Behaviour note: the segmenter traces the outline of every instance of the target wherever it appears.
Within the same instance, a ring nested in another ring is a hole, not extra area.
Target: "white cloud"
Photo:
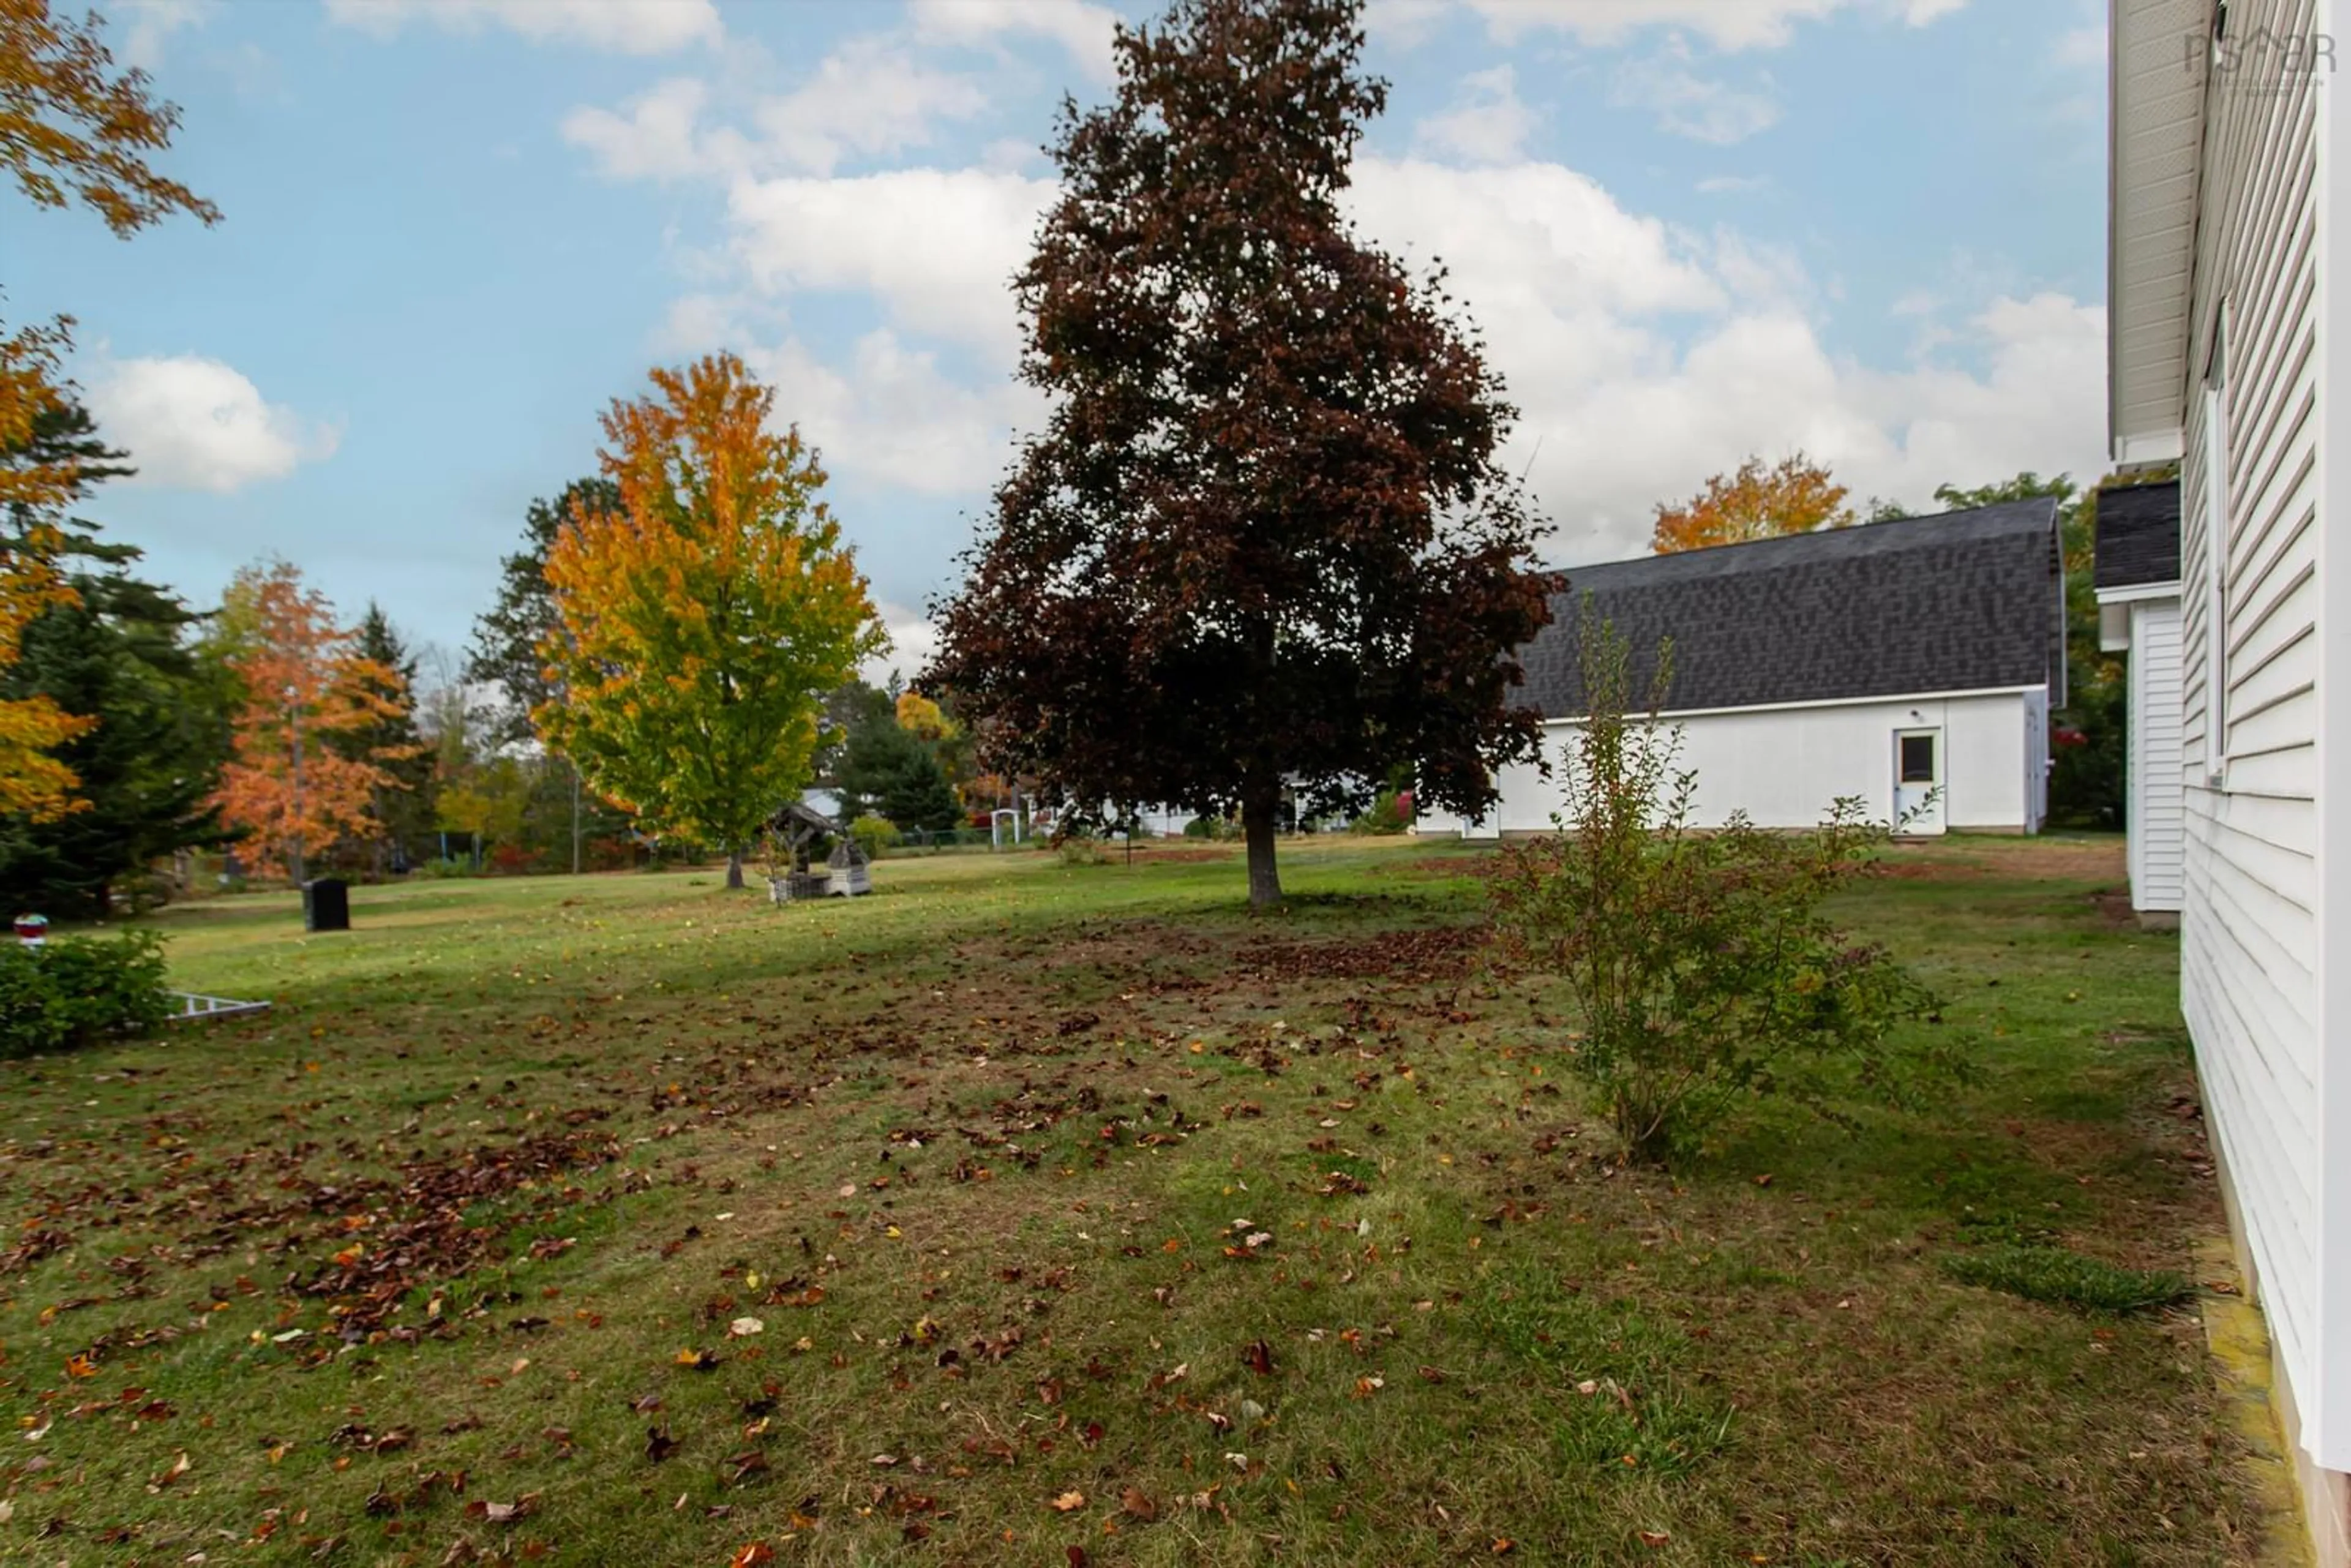
[[[669,180],[707,175],[736,176],[788,169],[829,175],[846,156],[893,154],[929,143],[936,122],[977,116],[987,107],[987,96],[973,78],[932,68],[883,38],[854,37],[821,61],[810,77],[789,93],[752,98],[743,106],[757,133],[702,123],[714,98],[708,84],[697,78],[668,78],[627,102],[624,114],[597,107],[575,107],[560,123],[563,137],[590,153],[606,178]]]
[[[876,601],[875,609],[891,638],[891,649],[867,659],[861,669],[862,677],[871,685],[886,687],[893,673],[909,683],[926,666],[941,644],[938,629],[918,611],[890,600]]]
[[[910,0],[908,8],[917,37],[926,42],[975,46],[989,44],[1005,35],[1037,34],[1058,43],[1092,80],[1106,83],[1115,76],[1113,35],[1117,17],[1108,7],[1081,0]]]
[[[1927,356],[1889,371],[1833,358],[1808,315],[1818,292],[1792,252],[1726,230],[1695,236],[1625,209],[1593,180],[1560,165],[1532,162],[1466,170],[1417,159],[1361,159],[1349,201],[1367,235],[1419,267],[1439,258],[1524,413],[1512,462],[1541,454],[1532,482],[1567,528],[1562,552],[1582,559],[1638,552],[1654,501],[1684,493],[1747,454],[1802,445],[1833,464],[1855,491],[1923,501],[1938,482],[1970,483],[2024,467],[2085,472],[2098,462],[2103,320],[2097,309],[2055,297],[2002,297],[1936,340],[1988,366],[1980,375]],[[841,470],[929,495],[978,494],[1001,472],[1012,429],[1033,426],[1042,404],[1008,380],[1019,331],[1006,281],[1023,257],[1050,183],[972,170],[906,170],[855,179],[744,182],[733,193],[734,248],[757,298],[788,302],[804,289],[868,295],[892,324],[831,361],[795,337],[747,356]],[[980,352],[981,381],[957,381],[923,344],[960,342]],[[690,298],[675,314],[714,333],[734,307]]]
[[[1589,44],[1616,45],[1644,30],[1660,27],[1684,29],[1725,50],[1782,47],[1791,41],[1797,23],[1821,20],[1843,9],[1898,18],[1907,26],[1923,26],[1961,7],[1966,0],[1464,0],[1485,19],[1490,35],[1507,43],[1544,29],[1562,30]]]
[[[1935,352],[1885,369],[1831,354],[1811,316],[1816,292],[1792,253],[1725,229],[1699,238],[1627,211],[1593,180],[1556,165],[1534,163],[1463,173],[1417,162],[1360,162],[1353,206],[1367,235],[1416,258],[1439,254],[1522,414],[1509,459],[1514,471],[1534,461],[1531,484],[1562,529],[1553,547],[1558,559],[1588,561],[1641,553],[1656,501],[1687,494],[1752,451],[1773,455],[1799,445],[1829,464],[1857,496],[1885,495],[1925,506],[1938,483],[1982,483],[2026,468],[2088,475],[2103,464],[2104,312],[2053,294],[1979,293],[1991,302],[1950,326]]]
[[[1769,176],[1715,175],[1703,178],[1698,182],[1695,188],[1700,194],[1735,194],[1759,193],[1770,189],[1773,183]]]
[[[987,108],[987,96],[971,78],[933,69],[883,39],[869,37],[852,40],[823,61],[812,78],[787,96],[769,99],[758,109],[753,119],[785,164],[827,174],[845,154],[888,154],[928,142],[934,120],[971,118]]]
[[[1449,13],[1455,9],[1455,0],[1367,0],[1363,26],[1367,36],[1378,44],[1401,49],[1416,49],[1440,35]]]
[[[2103,313],[2095,306],[2033,291],[2011,276],[1978,276],[1949,315],[1926,298],[1912,318],[1935,328],[1891,362],[1865,363],[1829,350],[1820,312],[1837,306],[1835,281],[1814,282],[1792,251],[1728,228],[1695,233],[1627,208],[1590,176],[1517,153],[1524,130],[1494,116],[1423,124],[1419,145],[1475,166],[1422,157],[1358,159],[1348,203],[1366,235],[1419,268],[1438,258],[1523,414],[1508,459],[1515,469],[1537,455],[1531,485],[1563,527],[1554,554],[1571,562],[1639,553],[1656,501],[1683,495],[1748,455],[1805,447],[1855,491],[1924,504],[1937,483],[1980,483],[2024,468],[2091,474],[2102,460]],[[627,123],[646,128],[630,158],[580,136],[609,166],[652,177],[686,168],[726,182],[729,200],[719,260],[672,309],[662,340],[690,351],[727,342],[778,390],[778,414],[799,422],[837,472],[924,496],[979,499],[1012,455],[1011,434],[1040,423],[1042,401],[1010,378],[1020,338],[1008,281],[1025,260],[1055,183],[1019,173],[1004,156],[965,168],[905,168],[844,178],[729,163],[684,95],[655,109],[640,100]],[[1648,105],[1717,140],[1752,130],[1772,111],[1676,88]],[[1709,37],[1759,43],[1792,19],[1834,7],[1726,2]],[[839,295],[873,309],[882,324],[834,352],[797,329]],[[870,131],[810,120],[796,132],[856,148],[858,136],[913,138],[924,110],[871,106]],[[1516,80],[1501,72],[1469,79],[1468,110],[1513,104]],[[742,148],[788,148],[793,129],[772,114]],[[1867,0],[1891,21],[1929,20],[1936,5]],[[1671,38],[1651,61],[1670,73],[1687,64],[1687,49]],[[1763,189],[1761,179],[1717,175],[1702,190]]]
[[[752,285],[772,295],[806,289],[862,291],[876,296],[893,325],[981,347],[1008,365],[1018,340],[1018,324],[1008,285],[1027,258],[1038,219],[1058,187],[1050,181],[982,169],[952,171],[915,168],[843,179],[786,178],[737,182],[728,199],[733,248]]]
[[[1897,370],[1879,370],[1830,356],[1805,319],[1787,309],[1731,317],[1654,374],[1607,381],[1531,382],[1513,373],[1511,385],[1527,410],[1514,445],[1526,453],[1542,442],[1534,488],[1550,494],[1562,532],[1554,553],[1567,561],[1617,559],[1641,552],[1655,502],[1693,493],[1707,475],[1731,467],[1750,452],[1772,456],[1798,447],[1827,464],[1856,497],[1886,496],[1923,507],[1938,483],[1981,484],[2024,469],[2086,475],[2103,470],[2104,310],[2057,295],[1998,300],[1970,323],[1960,340],[1985,359],[1982,375],[1925,358]],[[1513,371],[1508,335],[1497,358],[1506,373]]]
[[[164,41],[174,32],[201,26],[216,9],[214,0],[118,0],[110,8],[110,20],[126,26],[118,53],[124,65],[152,73],[162,64]]]
[[[1655,115],[1660,129],[1717,145],[1730,145],[1768,129],[1780,119],[1779,103],[1766,91],[1737,89],[1722,81],[1701,77],[1689,68],[1689,52],[1677,38],[1658,56],[1623,61],[1612,75],[1609,101],[1615,107],[1646,110]]]
[[[413,20],[424,20],[445,30],[472,32],[495,25],[534,42],[568,42],[613,53],[649,55],[668,53],[696,44],[716,44],[724,31],[715,0],[324,0],[329,19],[382,37],[394,36]]]
[[[706,86],[699,80],[681,78],[664,80],[631,100],[625,116],[603,109],[584,107],[573,110],[560,123],[563,139],[589,152],[605,176],[618,180],[684,178],[707,172],[708,159],[696,139],[697,121],[709,95]]]
[[[858,339],[844,365],[831,365],[789,331],[787,315],[765,300],[693,294],[675,301],[653,340],[656,352],[693,356],[725,347],[740,354],[752,372],[777,392],[773,419],[778,427],[795,424],[818,449],[827,470],[925,496],[954,497],[985,491],[1002,476],[1014,432],[1041,425],[1046,407],[1039,394],[1004,371],[988,374],[979,386],[961,382],[942,371],[935,351],[909,344],[893,330],[881,328]]]
[[[684,295],[673,301],[662,323],[651,336],[650,348],[657,355],[691,357],[723,349],[739,351],[741,344],[751,337],[755,303],[740,298],[698,292]],[[766,313],[772,324],[780,328],[789,319],[781,309]]]
[[[2069,28],[2059,35],[2053,50],[2053,63],[2062,68],[2105,70],[2108,61],[2109,47],[2107,24],[2101,10],[2092,21]]]
[[[1514,68],[1507,64],[1465,77],[1454,106],[1418,123],[1415,141],[1426,151],[1475,162],[1508,162],[1520,156],[1525,141],[1536,127],[1538,117],[1517,95]]]
[[[1421,160],[1359,159],[1349,202],[1367,235],[1419,267],[1439,257],[1453,270],[1457,292],[1491,329],[1500,314],[1613,323],[1625,317],[1718,310],[1728,298],[1700,258],[1657,220],[1626,213],[1597,182],[1556,163],[1533,162],[1464,172]]]
[[[258,481],[284,477],[302,463],[329,457],[338,444],[338,433],[265,400],[251,380],[224,362],[196,356],[122,359],[108,363],[89,388],[89,403],[109,438],[127,449],[139,471],[135,482],[227,494]]]
[[[1784,306],[1809,300],[1813,291],[1809,277],[1797,253],[1792,247],[1750,240],[1738,230],[1720,226],[1713,236],[1711,257],[1714,271],[1730,295],[1744,305]]]
[[[745,350],[746,365],[777,391],[776,415],[784,423],[795,423],[818,447],[828,468],[922,495],[946,497],[985,491],[1000,476],[1009,455],[1012,432],[1041,423],[1042,402],[1026,386],[1005,378],[974,388],[943,374],[933,353],[906,346],[894,333],[883,329],[859,339],[845,367],[828,365],[794,338],[773,347]]]

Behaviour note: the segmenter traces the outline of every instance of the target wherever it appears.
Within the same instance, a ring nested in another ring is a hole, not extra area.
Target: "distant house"
[[[2179,482],[2105,487],[2096,497],[2095,585],[2100,611],[2101,645],[2108,652],[2128,652],[2126,814],[2131,903],[2143,918],[2159,921],[2178,915],[2184,898],[2186,811],[2181,758],[2181,621]]]
[[[2351,224],[2351,81],[2336,69],[2351,10],[2325,0],[2116,0],[2111,11],[2110,438],[2117,464],[2180,462],[2182,849],[2181,994],[2238,1255],[2270,1331],[2277,1384],[2272,1403],[2295,1457],[2311,1533],[2323,1564],[2351,1564],[2351,308],[2343,300]]]
[[[1418,831],[1475,838],[1545,831],[1562,801],[1558,777],[1583,707],[1580,622],[1585,601],[1633,644],[1638,697],[1646,696],[1660,639],[1673,639],[1673,673],[1663,716],[1683,732],[1682,765],[1697,770],[1695,821],[1717,826],[1737,810],[1765,827],[1813,826],[1837,798],[1858,798],[1870,816],[1925,835],[1954,831],[2034,832],[2043,820],[2047,793],[2049,712],[2064,699],[2064,580],[2054,500],[2044,498],[1571,570],[1549,625],[1521,654],[1528,695],[1543,715],[1546,774],[1530,763],[1503,770],[1499,806],[1479,821],[1424,814]]]

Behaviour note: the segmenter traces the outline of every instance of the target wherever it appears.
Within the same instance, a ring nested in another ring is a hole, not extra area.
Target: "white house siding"
[[[1942,730],[1945,819],[1951,831],[2026,831],[2038,823],[2042,782],[2033,779],[2034,714],[2045,727],[2045,690],[2022,692],[1735,710],[1666,716],[1682,734],[1679,767],[1697,771],[1693,822],[1717,827],[1740,809],[1761,827],[1796,828],[1816,825],[1837,798],[1855,795],[1873,819],[1892,820],[1896,733],[1907,728]],[[1561,777],[1575,726],[1555,721],[1545,726],[1544,753],[1553,770],[1548,779],[1532,764],[1512,765],[1501,773],[1499,810],[1468,830],[1471,837],[1546,831],[1562,805]],[[1459,833],[1464,826],[1456,817],[1426,815],[1416,823],[1420,833]]]
[[[2126,811],[2130,886],[2134,909],[2144,912],[2177,913],[2182,907],[2185,847],[2185,809],[2181,759],[2180,604],[2176,597],[2137,601],[2127,606],[2130,621]]]
[[[2023,706],[2024,743],[2023,799],[2027,814],[2022,829],[2028,833],[2038,833],[2046,816],[2049,779],[2051,768],[2049,694],[2044,687],[2025,692]]]
[[[2313,1454],[2333,1469],[2351,1468],[2351,1435],[2319,1408],[2320,1061],[2318,880],[2318,400],[2320,240],[2316,187],[2316,121],[2321,88],[2311,75],[2270,73],[2234,80],[2217,75],[2208,89],[2192,300],[2182,489],[2184,852],[2182,996],[2213,1124],[2229,1168],[2269,1324]],[[2219,628],[2209,611],[2207,428],[2200,383],[2225,298],[2228,311],[2224,528],[2218,555],[2227,609]],[[2314,0],[2234,0],[2228,9],[2229,37],[2310,37],[2319,29]],[[2207,670],[2221,649],[2226,723],[2217,727],[2207,707]]]

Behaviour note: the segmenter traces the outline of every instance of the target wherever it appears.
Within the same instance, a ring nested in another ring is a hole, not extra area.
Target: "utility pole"
[[[291,775],[292,821],[291,867],[293,880],[298,889],[305,880],[301,819],[302,768],[302,746],[296,686],[289,683],[285,689],[292,738],[292,771]]]

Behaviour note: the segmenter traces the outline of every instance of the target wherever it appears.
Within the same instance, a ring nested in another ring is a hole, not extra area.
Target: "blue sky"
[[[79,319],[76,372],[105,429],[143,465],[86,508],[195,601],[209,601],[241,562],[283,554],[352,614],[371,596],[417,641],[460,650],[529,501],[594,468],[598,413],[657,363],[726,346],[744,355],[825,453],[832,497],[912,669],[926,646],[920,607],[946,587],[1012,438],[1039,407],[1009,377],[1019,333],[1007,289],[1052,176],[1040,152],[1060,95],[1106,96],[1111,21],[1157,8],[1077,0],[114,0],[117,52],[148,68],[186,117],[168,167],[225,212],[213,230],[182,220],[121,243],[91,217],[0,206],[0,308],[12,321],[68,311]],[[1369,60],[1394,89],[1363,157],[1353,205],[1366,236],[1412,258],[1441,257],[1524,413],[1513,452],[1553,522],[1560,564],[1637,553],[1651,506],[1754,453],[1808,448],[1855,490],[1923,504],[1938,482],[1981,483],[2024,467],[2093,476],[2102,454],[2105,287],[2104,0],[1374,0]]]

